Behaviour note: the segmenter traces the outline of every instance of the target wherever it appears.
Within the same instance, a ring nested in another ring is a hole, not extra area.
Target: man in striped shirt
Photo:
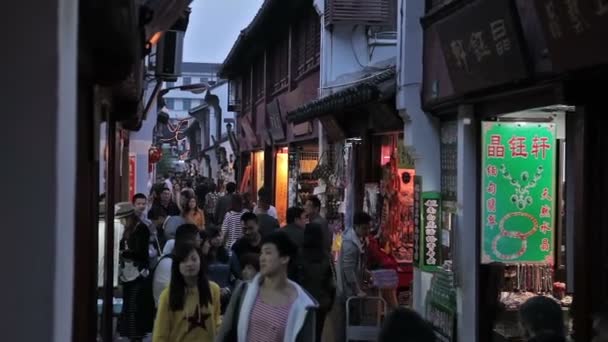
[[[239,194],[233,194],[231,197],[231,210],[227,213],[223,221],[221,230],[224,242],[224,245],[229,252],[232,248],[232,245],[239,239],[243,236],[243,225],[241,219],[242,215],[248,211],[243,208],[243,197]]]
[[[250,342],[301,342],[314,340],[315,325],[313,312],[318,305],[314,299],[296,283],[287,279],[287,270],[289,264],[297,254],[297,247],[285,232],[278,231],[267,236],[262,241],[260,260],[260,272],[250,283],[239,286],[234,293],[224,319],[216,341],[232,340],[227,336],[235,336],[234,340]]]

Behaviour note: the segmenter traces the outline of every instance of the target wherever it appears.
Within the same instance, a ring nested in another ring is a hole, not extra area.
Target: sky
[[[192,11],[184,42],[183,61],[188,62],[204,62],[219,63],[223,62],[241,31],[249,24],[262,4],[264,0],[194,0],[191,5]]]

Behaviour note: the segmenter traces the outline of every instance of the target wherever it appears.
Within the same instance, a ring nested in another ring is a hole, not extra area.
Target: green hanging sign
[[[441,238],[442,234],[441,225],[441,194],[438,192],[422,192],[420,198],[420,221],[419,252],[418,267],[427,271],[434,271],[437,267],[441,266]]]
[[[553,264],[555,201],[555,181],[556,177],[555,164],[556,156],[555,123],[504,122],[482,122],[482,186],[481,191],[482,253],[481,257],[482,263],[500,262],[507,263],[544,263]]]

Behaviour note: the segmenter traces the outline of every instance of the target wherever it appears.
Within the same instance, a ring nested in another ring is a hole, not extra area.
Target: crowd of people
[[[141,341],[152,332],[153,342],[184,342],[195,341],[244,342],[321,341],[329,312],[337,311],[332,341],[344,341],[346,301],[351,297],[365,297],[371,259],[377,264],[392,264],[380,257],[378,244],[370,235],[372,218],[362,211],[354,215],[353,226],[346,229],[342,236],[341,252],[335,264],[331,256],[333,235],[321,213],[321,202],[312,195],[303,208],[293,207],[287,210],[285,227],[281,228],[269,195],[263,188],[258,192],[257,203],[253,203],[247,195],[238,193],[234,183],[218,186],[210,179],[176,180],[168,176],[152,188],[150,195],[136,194],[130,203],[117,204],[116,218],[121,220],[124,230],[120,245],[120,266],[119,277],[122,289],[123,305],[118,326],[120,335],[134,341]],[[566,335],[560,307],[544,297],[536,297],[521,307],[521,322],[529,341],[565,341]],[[378,338],[380,342],[405,341],[420,342],[435,341],[435,333],[431,325],[415,312],[397,306],[392,294],[384,294],[391,312],[385,319]],[[598,319],[597,330],[606,336],[606,321]],[[608,341],[599,336],[596,342]]]

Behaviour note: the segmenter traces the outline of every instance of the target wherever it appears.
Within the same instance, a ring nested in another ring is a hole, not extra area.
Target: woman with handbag
[[[118,330],[120,335],[132,341],[142,341],[152,330],[154,315],[154,305],[151,280],[149,276],[149,248],[150,232],[147,226],[139,220],[135,213],[133,205],[128,202],[116,204],[115,217],[120,220],[124,228],[123,236],[120,242],[120,261],[119,278],[123,291],[123,305],[118,324]]]

